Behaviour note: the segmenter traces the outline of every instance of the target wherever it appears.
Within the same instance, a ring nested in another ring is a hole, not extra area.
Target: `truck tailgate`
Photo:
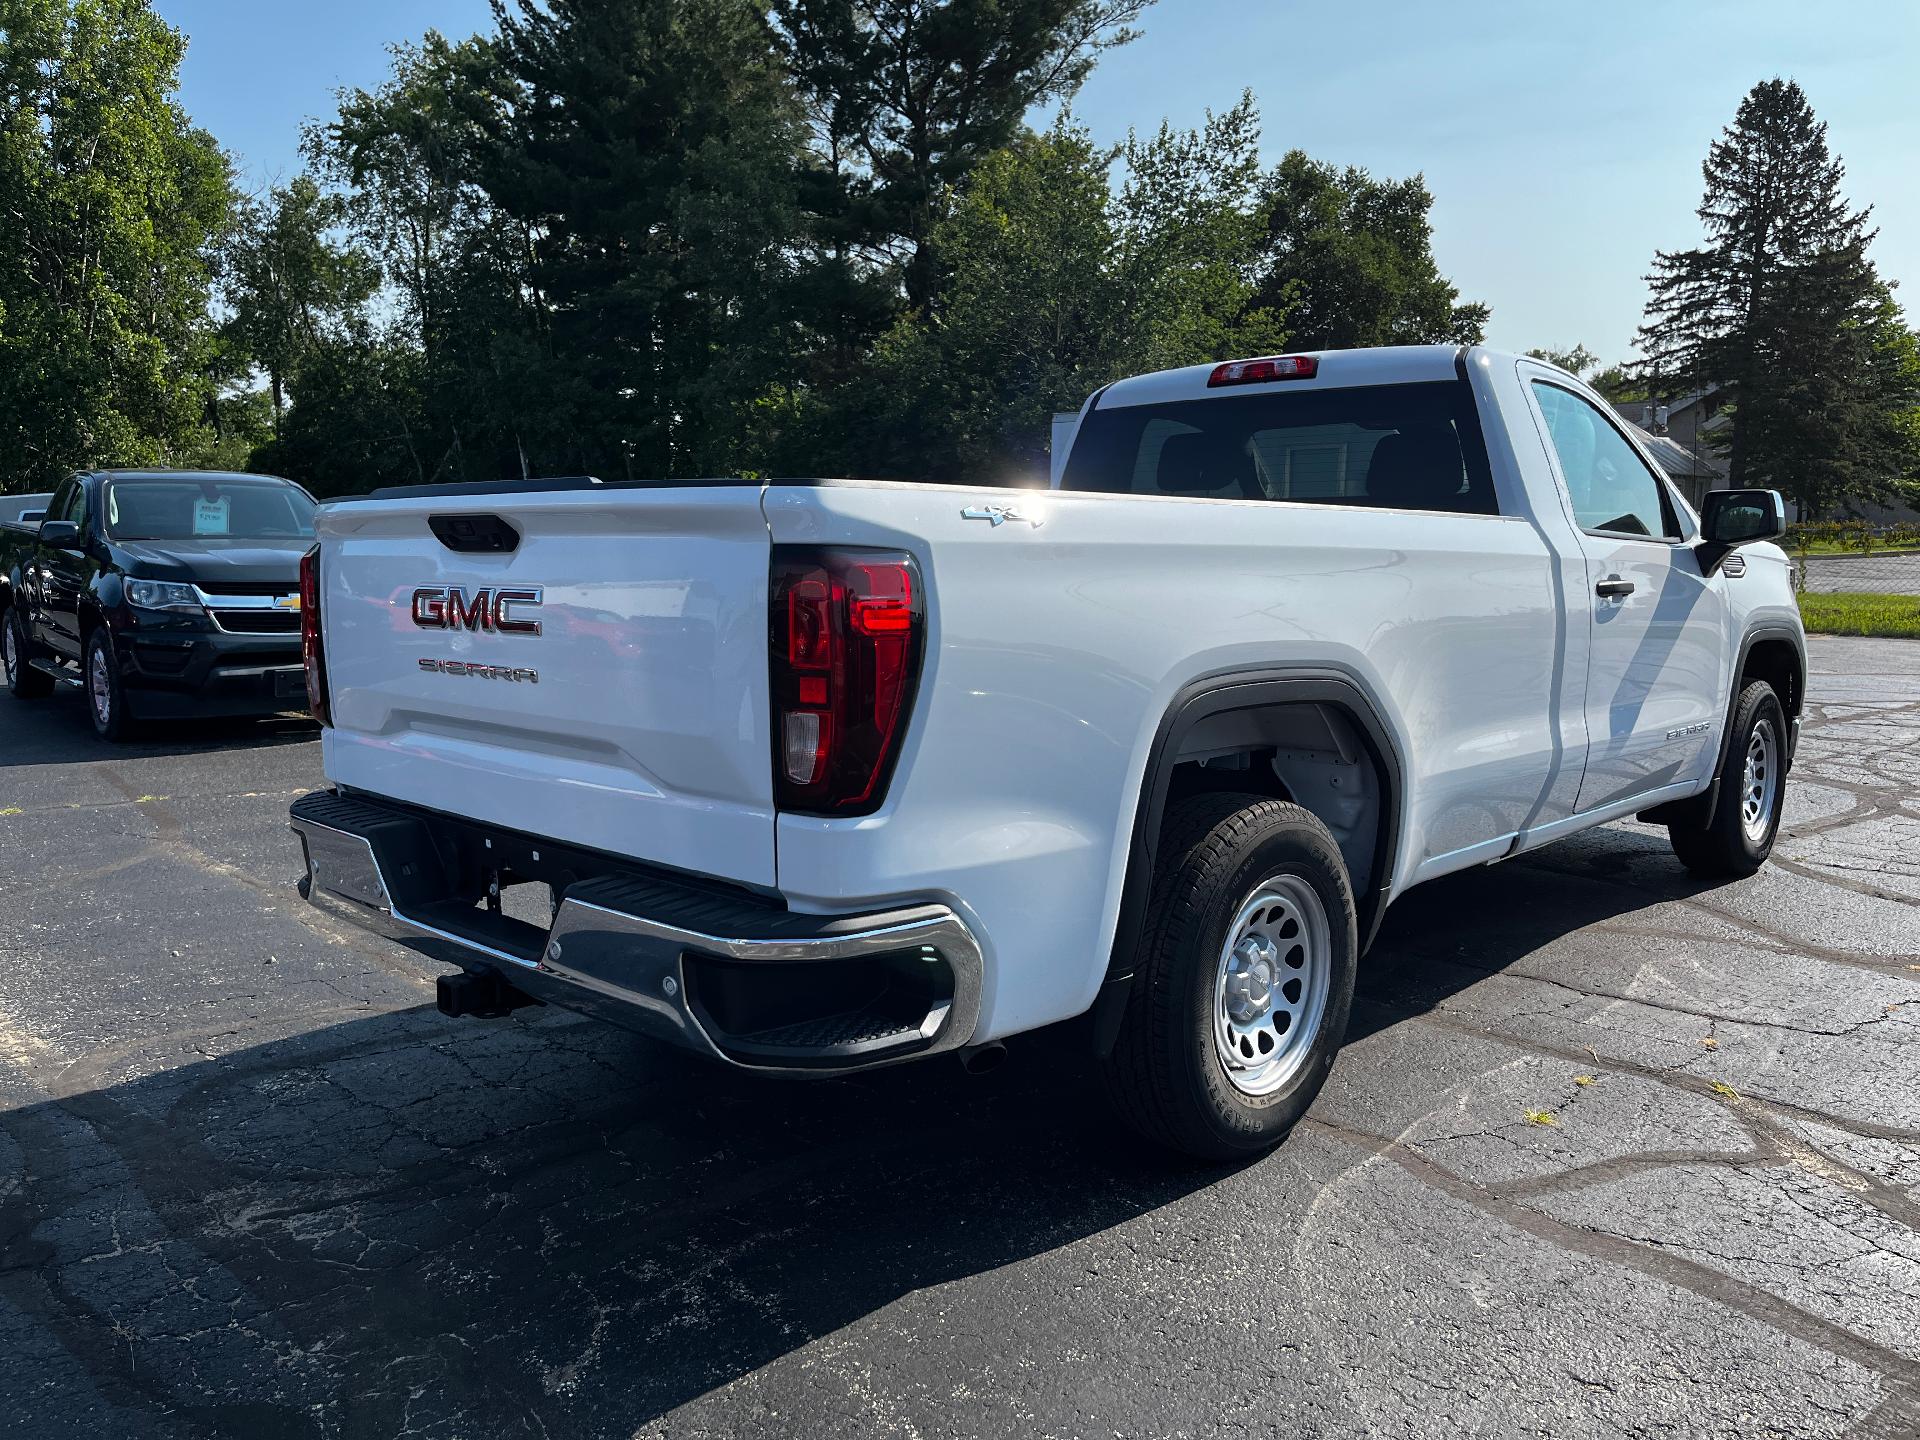
[[[321,611],[333,723],[324,738],[326,771],[338,784],[530,833],[755,885],[774,884],[774,838],[766,642],[769,542],[758,485],[408,496],[328,506],[321,511]],[[504,519],[520,537],[510,553],[456,550],[436,536],[429,518],[483,515]],[[504,588],[521,593],[496,613],[491,608]]]

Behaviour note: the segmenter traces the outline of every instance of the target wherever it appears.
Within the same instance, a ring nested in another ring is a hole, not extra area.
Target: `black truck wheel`
[[[4,676],[7,688],[14,697],[25,700],[45,697],[53,690],[53,677],[30,666],[29,661],[37,652],[25,636],[20,605],[8,606],[0,632],[0,659],[4,664]]]
[[[138,727],[127,712],[123,685],[108,632],[102,625],[92,631],[87,643],[84,673],[89,712],[96,734],[109,741],[122,742],[133,739]]]
[[[1669,838],[1676,855],[1691,873],[1706,878],[1735,878],[1754,874],[1767,860],[1777,835],[1783,805],[1789,735],[1784,711],[1772,687],[1762,680],[1744,686],[1734,708],[1731,735],[1719,777],[1719,788],[1714,808],[1704,823],[1670,823]]]
[[[1337,844],[1319,819],[1297,805],[1248,794],[1191,795],[1173,806],[1167,818],[1131,996],[1107,1070],[1110,1091],[1127,1122],[1148,1139],[1199,1158],[1226,1159],[1257,1153],[1280,1142],[1302,1116],[1326,1080],[1346,1032],[1357,966],[1357,922],[1349,878]]]

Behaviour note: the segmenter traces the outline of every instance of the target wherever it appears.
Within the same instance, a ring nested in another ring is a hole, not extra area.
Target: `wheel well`
[[[1301,805],[1325,823],[1342,850],[1357,898],[1369,895],[1378,884],[1388,859],[1381,853],[1389,783],[1361,728],[1345,710],[1333,704],[1302,701],[1223,711],[1201,719],[1182,735],[1169,778],[1167,800],[1202,791],[1237,791],[1272,796]]]
[[[1801,709],[1803,684],[1800,657],[1791,641],[1781,638],[1757,640],[1748,650],[1742,669],[1740,688],[1754,680],[1763,680],[1772,687],[1789,717],[1798,715]]]

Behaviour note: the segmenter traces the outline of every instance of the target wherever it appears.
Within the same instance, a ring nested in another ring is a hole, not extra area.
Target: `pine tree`
[[[806,96],[817,149],[810,198],[838,258],[854,253],[899,262],[908,306],[925,311],[937,301],[939,274],[929,243],[944,191],[960,183],[990,154],[1012,141],[1033,106],[1074,94],[1102,51],[1137,38],[1132,26],[1153,0],[773,0],[773,11],[789,67]]]
[[[706,475],[731,465],[750,403],[781,370],[790,241],[798,230],[795,192],[800,119],[761,7],[752,0],[512,0],[495,0],[498,58],[517,106],[484,182],[494,201],[529,228],[534,247],[531,281],[551,310],[553,356],[565,372],[553,403],[575,440],[568,460],[609,478]]]
[[[1869,209],[1852,210],[1840,191],[1845,168],[1828,150],[1826,129],[1795,82],[1775,78],[1754,86],[1704,162],[1705,193],[1698,214],[1706,234],[1701,248],[1656,254],[1646,321],[1638,334],[1643,374],[1658,392],[1673,393],[1719,383],[1730,391],[1729,480],[1735,486],[1778,487],[1810,514],[1886,493],[1905,465],[1889,414],[1914,403],[1899,393],[1898,368],[1877,362],[1891,301],[1867,254]]]

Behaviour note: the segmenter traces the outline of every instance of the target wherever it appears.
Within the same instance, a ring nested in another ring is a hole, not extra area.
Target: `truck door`
[[[35,614],[39,639],[60,654],[76,659],[80,658],[78,611],[80,593],[85,587],[90,567],[85,554],[36,542],[32,563],[37,569],[38,606]],[[79,525],[84,538],[87,526],[87,501],[85,485],[76,477],[65,483],[49,505],[46,520],[71,520]]]
[[[1726,706],[1722,670],[1726,645],[1726,605],[1719,580],[1705,576],[1665,481],[1628,439],[1613,417],[1570,388],[1545,378],[1532,378],[1531,385],[1580,534],[1592,595],[1587,711],[1589,753],[1576,807],[1584,812],[1670,785],[1699,778],[1715,753]]]

